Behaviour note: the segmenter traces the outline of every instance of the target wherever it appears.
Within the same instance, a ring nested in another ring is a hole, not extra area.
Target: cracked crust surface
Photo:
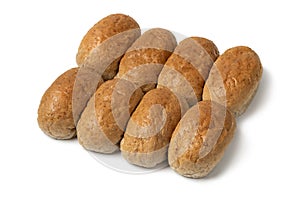
[[[73,117],[72,110],[72,95],[73,87],[78,69],[79,68],[73,68],[63,73],[63,74],[58,77],[46,91],[43,96],[40,103],[38,111],[38,122],[39,126],[44,133],[53,138],[58,139],[68,139],[72,138],[76,136],[76,130]]]
[[[251,101],[258,87],[260,80],[262,76],[262,66],[260,60],[258,56],[253,50],[248,47],[242,46],[238,46],[229,49],[224,52],[216,61],[210,73],[204,88],[203,95],[203,100],[212,100],[227,106],[229,110],[233,112],[235,116],[239,116],[244,113]]]
[[[171,168],[183,176],[194,178],[200,178],[206,176],[217,164],[221,159],[227,146],[233,137],[236,126],[235,117],[223,106],[214,102],[208,101],[201,101],[187,111],[183,118],[181,119],[173,133],[170,143],[168,153],[168,160]]]

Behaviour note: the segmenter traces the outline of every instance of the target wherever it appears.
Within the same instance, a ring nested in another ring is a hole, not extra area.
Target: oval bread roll
[[[163,86],[169,88],[173,92],[178,95],[184,97],[190,106],[194,105],[201,99],[202,95],[202,90],[204,86],[204,83],[207,78],[214,61],[218,57],[219,53],[217,48],[212,41],[204,38],[196,37],[191,37],[185,39],[179,43],[179,45],[175,48],[174,53],[170,56],[160,74],[158,80],[158,88]]]
[[[124,137],[121,142],[121,148],[122,156],[130,163],[148,168],[154,167],[167,159],[167,151],[169,142],[173,131],[181,117],[181,111],[180,104],[175,95],[167,88],[156,88],[146,93],[130,119],[128,123]]]
[[[260,60],[258,56],[253,50],[248,47],[242,46],[238,46],[229,49],[224,52],[216,61],[210,73],[204,88],[203,97],[204,100],[212,100],[224,105],[226,105],[229,110],[232,111],[235,116],[239,116],[244,113],[251,101],[254,96],[259,84],[259,82],[262,76],[262,66]]]
[[[178,124],[172,136],[169,147],[168,154],[168,158],[169,164],[173,170],[186,177],[199,178],[206,176],[217,164],[221,159],[227,146],[233,137],[236,126],[235,117],[223,106],[214,102],[208,101],[201,101],[188,110]]]
[[[90,100],[87,106],[83,112],[77,126],[77,137],[80,144],[88,150],[103,153],[113,153],[119,149],[119,143],[122,138],[126,124],[132,112],[142,97],[143,94],[140,88],[136,89],[133,84],[128,81],[115,78],[115,79],[104,82],[97,90],[96,92]]]
[[[82,65],[86,59],[93,49],[111,37],[126,31],[135,29],[139,31],[139,25],[134,19],[129,16],[122,14],[112,14],[102,19],[93,26],[86,34],[83,38],[78,49],[78,52],[76,56],[76,59],[78,66]],[[112,79],[116,75],[118,67],[118,63],[120,59],[120,56],[111,62],[104,72],[102,76],[104,80]]]
[[[63,73],[63,74],[58,77],[46,91],[43,96],[40,103],[38,110],[38,122],[39,126],[44,133],[53,138],[58,139],[68,139],[72,138],[76,136],[76,130],[73,117],[72,110],[72,92],[78,68],[73,68]]]
[[[138,87],[142,87],[142,89],[145,93],[151,89],[155,88],[157,81],[158,76],[160,72],[166,61],[173,51],[177,44],[176,40],[173,34],[169,31],[164,29],[159,28],[155,28],[149,30],[142,34],[133,44],[127,51],[122,59],[120,63],[118,77],[134,82]]]
[[[79,64],[80,68],[75,82],[73,94],[73,112],[76,125],[82,112],[86,106],[88,101],[97,89],[97,87],[105,81],[114,77],[118,68],[120,58],[124,55],[126,51],[139,36],[141,33],[139,26],[131,17],[121,14],[114,14],[108,16],[101,20],[93,27],[88,32],[83,39],[80,45],[77,56],[77,61]]]

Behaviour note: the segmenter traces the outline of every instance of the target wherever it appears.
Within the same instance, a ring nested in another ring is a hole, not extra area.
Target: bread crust
[[[154,28],[147,31],[139,37],[127,51],[122,59],[120,63],[119,72],[117,76],[130,81],[134,82],[137,86],[142,88],[143,92],[147,92],[152,89],[155,88],[159,74],[166,61],[173,51],[177,44],[175,37],[170,31],[164,29],[158,28]]]
[[[153,167],[167,159],[167,148],[173,131],[181,117],[181,111],[180,104],[176,96],[167,88],[155,88],[157,89],[150,90],[143,98],[130,119],[128,123],[124,137],[121,142],[121,149],[123,157],[128,161],[133,164],[149,168]]]
[[[139,36],[141,33],[139,26],[131,17],[121,14],[114,14],[106,17],[98,22],[95,26],[91,28],[82,41],[77,54],[78,59],[78,63],[80,67],[74,88],[73,101],[73,109],[74,119],[77,124],[82,112],[86,106],[89,100],[96,91],[98,86],[102,84],[103,82],[112,78],[116,75],[121,57],[125,54],[126,51]]]
[[[93,26],[86,34],[83,38],[79,46],[77,55],[76,56],[76,61],[79,66],[83,64],[85,60],[93,49],[102,43],[106,40],[116,35],[129,30],[134,29],[140,29],[139,25],[134,19],[129,16],[122,14],[112,14],[102,19]],[[120,57],[115,60],[107,67],[102,76],[103,80],[110,80],[116,75],[119,63]]]
[[[72,138],[76,136],[76,130],[73,117],[72,110],[72,95],[73,87],[77,72],[78,72],[78,68],[73,68],[68,70],[58,77],[45,92],[41,99],[40,104],[38,110],[38,122],[39,126],[44,133],[49,136],[56,139],[68,139]]]
[[[133,85],[128,81],[115,78],[115,79],[107,81],[99,87],[91,99],[82,114],[77,127],[79,143],[85,148],[91,151],[102,153],[112,153],[119,150],[119,143],[122,138],[128,120],[131,114],[142,97],[143,93],[139,87],[134,91]]]
[[[158,87],[167,87],[173,92],[185,98],[190,106],[195,104],[201,100],[203,87],[209,73],[211,67],[216,58],[218,57],[219,53],[217,48],[213,42],[207,39],[198,37],[190,37],[180,42],[178,46],[175,48],[174,53],[170,56],[160,74],[158,80]]]
[[[221,159],[224,153],[226,148],[234,136],[234,132],[236,127],[236,122],[234,116],[223,106],[214,102],[208,101],[201,101],[188,110],[182,119],[181,119],[172,135],[168,151],[168,160],[170,167],[178,173],[186,177],[197,178],[203,177],[209,174]]]
[[[240,116],[245,112],[253,97],[257,89],[262,76],[262,66],[260,60],[258,56],[253,50],[248,47],[242,46],[238,46],[229,49],[224,52],[216,61],[210,73],[204,88],[203,95],[203,100],[212,100],[227,106],[229,110],[231,110],[236,117]]]

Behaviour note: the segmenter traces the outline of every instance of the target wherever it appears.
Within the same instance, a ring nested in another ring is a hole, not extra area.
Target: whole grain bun
[[[112,14],[102,19],[93,26],[86,34],[83,38],[78,49],[78,52],[76,56],[76,59],[78,66],[82,65],[86,59],[93,49],[102,43],[106,40],[116,35],[129,30],[136,30],[140,31],[139,25],[134,19],[129,16],[122,14]],[[121,57],[118,57],[109,64],[105,70],[102,76],[104,80],[112,79],[116,75],[118,67],[118,63]]]
[[[44,133],[53,138],[58,139],[68,139],[72,138],[76,136],[76,130],[73,118],[72,109],[72,93],[73,87],[77,72],[78,72],[78,68],[72,68],[61,75],[56,79],[46,91],[41,99],[40,104],[38,110],[38,122],[39,126]]]
[[[153,28],[143,33],[141,37],[139,37],[127,51],[122,59],[120,63],[118,77],[134,82],[138,87],[142,87],[143,92],[147,92],[151,89],[155,88],[157,81],[158,76],[160,72],[166,61],[173,51],[176,46],[176,40],[173,34],[169,31],[164,29],[158,28]]]
[[[186,177],[197,178],[203,177],[209,174],[221,159],[228,145],[233,137],[236,126],[235,117],[225,107],[217,103],[209,101],[201,101],[188,110],[178,124],[172,136],[168,151],[168,158],[169,164],[173,170]]]
[[[258,56],[253,50],[248,47],[242,46],[237,46],[227,50],[217,59],[212,68],[204,88],[203,95],[203,100],[212,100],[224,105],[226,105],[229,110],[232,111],[235,116],[239,116],[245,112],[247,108],[255,94],[262,76],[262,66],[260,60]]]
[[[106,17],[93,26],[85,36],[80,45],[77,56],[77,61],[79,64],[80,68],[75,82],[73,94],[73,111],[75,123],[77,124],[81,114],[87,104],[87,103],[98,87],[106,80],[113,78],[116,74],[119,65],[119,61],[126,51],[139,36],[141,33],[139,26],[131,17],[121,14],[114,14]]]
[[[97,90],[90,100],[87,106],[83,112],[77,126],[77,137],[80,144],[88,150],[103,153],[113,153],[119,149],[119,143],[122,138],[128,120],[131,114],[142,97],[143,94],[140,88],[135,88],[133,84],[128,81],[115,78],[115,79],[104,82]]]
[[[128,123],[124,137],[121,142],[121,148],[122,156],[130,163],[147,168],[151,168],[164,161],[167,159],[167,151],[169,142],[173,131],[181,117],[181,111],[180,104],[175,95],[167,88],[156,88],[146,93],[130,119]]]
[[[215,46],[213,42],[207,39],[198,37],[191,37],[185,39],[179,43],[179,45],[175,48],[174,52],[168,59],[158,78],[158,87],[166,87],[176,94],[185,98],[190,106],[195,105],[200,99],[201,101],[203,87],[213,63],[219,54],[217,47]]]

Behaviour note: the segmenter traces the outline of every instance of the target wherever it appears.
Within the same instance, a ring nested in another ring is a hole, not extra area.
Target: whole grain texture
[[[253,50],[248,47],[242,46],[238,46],[229,49],[224,52],[216,61],[210,73],[204,88],[203,97],[204,100],[212,100],[221,104],[225,105],[235,116],[239,116],[245,112],[247,108],[254,96],[257,90],[262,74],[263,69],[259,57]]]
[[[184,97],[190,106],[195,104],[201,100],[203,87],[214,61],[218,57],[219,53],[217,48],[213,42],[207,39],[198,37],[191,37],[185,39],[179,43],[179,45],[175,48],[174,53],[170,56],[160,74],[158,80],[158,87],[166,87],[179,96]]]
[[[76,136],[76,130],[73,117],[72,108],[72,94],[74,83],[79,68],[72,68],[61,75],[56,79],[46,91],[42,97],[38,110],[38,122],[39,126],[44,133],[53,138],[58,139],[68,139],[72,138]]]
[[[124,158],[130,163],[140,166],[149,168],[154,167],[167,159],[167,151],[170,139],[173,131],[181,117],[181,111],[180,104],[176,96],[167,88],[155,88],[157,89],[150,90],[143,98],[129,120],[123,140],[121,142],[121,151]]]
[[[80,68],[75,83],[73,94],[73,111],[75,123],[77,124],[81,114],[90,98],[101,84],[105,81],[111,79],[116,75],[118,68],[120,59],[136,39],[140,36],[141,32],[139,26],[136,21],[127,15],[119,14],[113,14],[104,18],[92,27],[84,37],[79,47],[77,57],[77,62]]]
[[[186,112],[186,113],[180,121],[172,135],[168,151],[168,159],[170,167],[177,172],[177,173],[186,177],[196,178],[200,178],[208,175],[222,158],[226,149],[233,137],[236,126],[235,118],[225,107],[217,103],[209,101],[200,101]]]
[[[78,134],[77,135],[79,143],[88,150],[103,153],[113,153],[119,149],[119,143],[123,136],[124,130],[127,124],[127,122],[131,114],[142,97],[143,94],[140,88],[135,88],[133,84],[128,81],[115,78],[115,79],[107,81],[100,86],[90,100],[81,117],[78,123],[77,130]]]
[[[158,28],[153,28],[143,33],[141,37],[137,39],[125,54],[121,60],[120,65],[118,76],[130,81],[136,84],[137,86],[142,88],[143,92],[146,92],[152,89],[156,86],[158,76],[162,69],[166,61],[173,51],[176,46],[176,40],[174,35],[169,31],[164,29]]]

